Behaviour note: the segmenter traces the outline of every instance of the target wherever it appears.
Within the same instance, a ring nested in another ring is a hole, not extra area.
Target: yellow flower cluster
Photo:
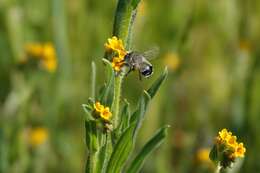
[[[29,135],[29,140],[30,144],[34,147],[36,147],[42,144],[47,140],[48,136],[48,132],[46,128],[40,127],[36,127],[38,128],[31,129]]]
[[[217,143],[223,144],[232,150],[233,152],[230,156],[231,158],[244,157],[245,151],[246,153],[246,149],[241,141],[241,143],[239,143],[237,141],[237,137],[233,135],[232,136],[232,132],[230,132],[226,129],[224,129],[220,131],[218,136],[217,137]]]
[[[114,70],[118,72],[124,64],[124,59],[127,52],[124,47],[122,40],[117,38],[118,37],[114,36],[113,37],[108,39],[107,43],[105,43],[105,47],[107,52],[115,52],[116,54],[117,55],[112,58],[112,65],[114,69]]]
[[[107,107],[103,106],[100,102],[96,102],[94,105],[95,112],[97,112],[101,118],[105,120],[105,121],[109,121],[110,117],[111,119],[112,113],[110,111],[109,107]]]
[[[26,45],[26,53],[30,56],[39,59],[43,68],[50,72],[55,72],[55,71],[57,67],[57,63],[56,52],[54,47],[52,43],[38,44],[40,43],[31,43]]]

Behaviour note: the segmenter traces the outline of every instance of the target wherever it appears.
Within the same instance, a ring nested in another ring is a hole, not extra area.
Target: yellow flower
[[[233,134],[230,132],[229,133],[227,129],[223,129],[219,132],[219,136],[221,140],[226,141],[226,139],[231,138],[229,137]]]
[[[235,136],[229,136],[229,138],[226,138],[227,145],[234,149],[238,146],[236,145],[238,145],[236,139],[237,141],[237,137]]]
[[[33,129],[32,129],[29,134],[29,140],[30,144],[34,147],[38,146],[44,143],[48,138],[48,132],[46,128],[38,127]]]
[[[116,72],[120,71],[120,70],[123,65],[124,59],[127,54],[127,52],[124,47],[122,40],[117,38],[118,37],[114,36],[113,37],[108,39],[108,43],[105,43],[105,47],[107,51],[114,51],[116,54],[116,56],[112,58],[112,66]]]
[[[43,50],[43,46],[41,44],[35,43],[30,43],[25,46],[26,52],[28,54],[36,58],[39,58],[42,54]]]
[[[180,59],[179,56],[175,53],[171,52],[173,53],[167,53],[164,58],[164,63],[169,69],[173,71],[177,70],[180,65],[181,61],[180,63]]]
[[[196,157],[199,162],[209,162],[210,161],[209,157],[210,149],[208,148],[201,148],[203,149],[199,149],[197,152]]]
[[[104,107],[101,103],[97,101],[94,105],[94,108],[95,110],[101,118],[107,121],[111,118],[112,114],[110,111],[109,107]]]
[[[113,67],[116,72],[117,70],[117,72],[121,70],[121,68],[124,64],[124,62],[125,61],[121,60],[122,59],[118,57],[114,57],[112,60],[112,67]]]
[[[55,71],[57,67],[57,63],[56,52],[53,45],[51,43],[47,43],[43,45],[42,60],[42,64],[44,68],[50,72],[55,72]]]
[[[246,148],[244,147],[243,143],[239,143],[236,148],[235,153],[235,157],[244,157],[244,153],[246,152]]]
[[[97,102],[94,104],[94,108],[96,112],[103,112],[104,108],[104,106],[99,103],[101,102]]]
[[[100,114],[101,118],[103,118],[103,119],[108,121],[111,117],[112,116],[112,112],[111,114],[109,107],[106,107]]]
[[[54,47],[52,43],[47,43],[43,44],[37,43],[30,43],[32,44],[27,44],[25,50],[26,48],[26,53],[31,57],[39,59],[40,62],[42,67],[48,71],[51,72],[55,72],[55,71],[57,67],[57,63],[56,52]]]
[[[57,62],[56,59],[44,59],[42,62],[42,66],[47,70],[52,73],[56,71],[57,66]]]
[[[242,142],[238,144],[237,139],[238,138],[226,129],[224,129],[219,132],[219,133],[215,144],[210,153],[210,158],[215,162],[217,161],[223,168],[227,168],[227,167],[231,166],[232,163],[236,161],[236,158],[240,157],[244,157],[244,152],[245,154],[246,150]]]
[[[106,50],[110,51],[113,50],[111,51],[116,51],[118,53],[122,52],[120,51],[124,52],[125,50],[125,48],[124,48],[122,40],[117,38],[118,37],[114,36],[113,37],[108,39],[108,43],[105,43],[105,46]]]

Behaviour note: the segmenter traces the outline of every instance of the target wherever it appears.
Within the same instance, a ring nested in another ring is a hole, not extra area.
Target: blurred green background
[[[156,129],[163,124],[171,124],[170,132],[166,142],[147,161],[142,172],[147,173],[193,173],[214,172],[212,163],[207,158],[208,151],[212,145],[214,137],[220,129],[227,128],[234,132],[240,141],[244,142],[247,150],[245,159],[240,161],[234,172],[247,173],[260,172],[260,128],[259,124],[260,120],[260,76],[260,49],[259,45],[260,37],[260,0],[251,0],[142,0],[138,12],[134,27],[133,44],[134,50],[144,51],[155,45],[160,48],[160,53],[158,58],[152,61],[154,68],[154,74],[151,78],[140,81],[136,72],[131,73],[123,83],[123,97],[128,99],[132,106],[136,105],[137,99],[144,88],[160,74],[164,66],[168,66],[170,72],[167,80],[150,106],[138,142],[141,146]],[[104,44],[111,35],[115,9],[117,1],[113,0],[105,1],[99,0],[0,0],[0,172],[7,173],[83,172],[86,158],[86,148],[84,144],[84,113],[80,104],[86,103],[90,93],[90,73],[91,61],[96,61],[98,68],[98,83],[100,87],[104,82],[104,69],[101,60],[104,54]],[[32,43],[38,43],[43,44],[48,42],[52,43],[56,51],[57,61],[57,68],[54,72],[50,72],[37,63],[24,66],[21,62],[28,56],[25,46]]]

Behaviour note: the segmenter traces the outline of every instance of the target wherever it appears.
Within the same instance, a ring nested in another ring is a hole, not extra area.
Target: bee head
[[[152,65],[147,65],[141,69],[141,73],[144,77],[148,77],[151,76],[152,72],[153,74],[153,69]]]

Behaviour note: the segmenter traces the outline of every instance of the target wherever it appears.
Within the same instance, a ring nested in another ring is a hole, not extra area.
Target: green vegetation
[[[210,149],[216,144],[215,137],[220,130],[226,128],[233,132],[246,148],[245,157],[237,160],[230,169],[220,171],[231,173],[251,173],[260,171],[259,161],[260,143],[259,133],[260,109],[258,105],[260,101],[259,64],[260,49],[258,45],[260,38],[260,3],[256,0],[239,1],[225,0],[212,1],[206,0],[164,0],[117,0],[106,1],[88,0],[0,0],[0,173],[86,172],[127,172],[132,173],[140,171],[146,173],[210,173],[216,171],[216,165],[208,159]],[[136,71],[126,75],[116,75],[111,54],[105,51],[104,43],[114,35],[121,39],[126,50],[136,50],[142,52],[156,46],[161,49],[157,59],[150,60],[154,68],[154,73],[151,77],[140,80]],[[110,110],[95,112],[94,104],[98,101]],[[220,148],[215,149],[211,155],[213,159],[221,159],[218,154],[224,151]],[[108,121],[101,118],[111,116]]]

